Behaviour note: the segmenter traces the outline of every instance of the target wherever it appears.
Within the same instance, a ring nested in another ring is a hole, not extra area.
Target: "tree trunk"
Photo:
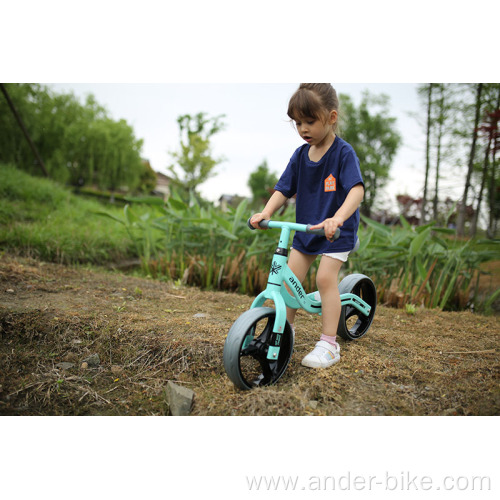
[[[496,180],[495,176],[496,168],[496,148],[493,151],[493,159],[492,166],[490,170],[489,201],[489,221],[487,233],[488,238],[493,239],[495,238],[497,230],[498,212],[498,208],[495,206],[496,202]]]
[[[495,175],[496,171],[496,154],[498,147],[498,118],[495,122],[495,134],[493,147],[492,162],[490,173],[488,194],[489,202],[489,220],[487,232],[488,238],[493,239],[496,235],[498,209],[495,205],[496,201],[496,179]],[[500,86],[497,99],[496,112],[497,114],[500,110]]]
[[[477,132],[480,115],[481,103],[482,83],[478,83],[476,90],[476,95],[475,118],[472,140],[471,148],[469,156],[468,169],[462,199],[459,208],[457,220],[457,235],[464,236],[466,208],[467,204],[467,198],[470,185],[471,176],[473,171],[476,142],[478,133]]]
[[[426,220],[426,214],[427,192],[428,181],[430,166],[430,142],[431,120],[432,96],[433,84],[429,82],[428,95],[427,118],[426,143],[426,163],[425,176],[423,196],[422,202],[421,213],[421,224],[425,224]]]
[[[10,108],[12,112],[34,155],[36,159],[38,164],[46,177],[49,177],[49,175],[42,159],[25,126],[23,121],[10,97],[4,84],[0,83],[0,88],[3,93]]]
[[[437,150],[436,171],[435,176],[435,190],[433,202],[433,217],[436,222],[438,218],[438,191],[439,177],[441,157],[441,144],[442,140],[444,119],[445,119],[444,112],[444,84],[441,84],[440,87],[441,93],[439,115],[438,121],[439,121],[438,137]]]
[[[490,154],[492,138],[492,134],[490,132],[483,163],[481,183],[479,190],[477,203],[473,218],[471,222],[470,235],[471,237],[475,237],[476,234],[481,204],[482,202],[483,192],[488,174],[489,154]]]

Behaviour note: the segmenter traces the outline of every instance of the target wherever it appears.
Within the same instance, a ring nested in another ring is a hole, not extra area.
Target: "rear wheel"
[[[342,306],[337,334],[346,340],[355,340],[360,338],[367,333],[372,323],[374,317],[377,301],[376,289],[371,279],[364,275],[360,274],[352,274],[343,279],[339,286],[340,295],[348,293],[356,295],[368,304],[371,308],[369,315],[367,316],[357,309],[354,305],[348,304]]]

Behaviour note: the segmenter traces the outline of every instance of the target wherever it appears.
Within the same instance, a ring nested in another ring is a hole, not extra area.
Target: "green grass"
[[[11,166],[0,165],[0,247],[5,250],[50,261],[66,264],[82,263],[99,265],[127,258],[136,257],[134,248],[124,228],[95,214],[104,208],[100,202],[80,198],[64,187],[51,180],[31,176]],[[107,205],[106,210],[121,214],[122,208]]]
[[[0,247],[14,253],[63,264],[81,264],[100,265],[132,258],[140,258],[142,273],[157,279],[178,280],[207,289],[223,289],[255,295],[266,285],[270,262],[279,234],[275,231],[250,231],[245,223],[250,213],[246,200],[227,212],[191,198],[188,203],[174,193],[166,203],[157,197],[128,198],[130,204],[117,206],[80,197],[53,181],[30,176],[11,166],[0,165]],[[471,308],[478,311],[495,311],[500,291],[481,289],[482,264],[498,259],[500,242],[475,239],[462,241],[452,230],[438,227],[434,224],[414,228],[401,216],[401,226],[390,228],[364,217],[359,232],[361,247],[349,260],[346,271],[367,274],[375,282],[380,303],[405,308],[412,315],[411,306],[452,310]],[[303,284],[307,291],[314,291],[316,269],[314,265]],[[280,219],[293,220],[295,214],[289,209]]]

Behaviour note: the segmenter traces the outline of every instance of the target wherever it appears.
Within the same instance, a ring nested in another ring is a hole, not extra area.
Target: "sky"
[[[82,102],[89,93],[93,94],[99,103],[105,107],[113,119],[124,119],[133,127],[137,138],[143,139],[142,156],[149,160],[154,170],[168,174],[168,167],[173,161],[169,153],[179,149],[178,115],[204,112],[211,116],[225,115],[226,128],[212,137],[213,157],[225,159],[216,169],[217,175],[200,186],[200,191],[205,198],[216,202],[222,194],[251,196],[247,184],[249,176],[265,159],[270,169],[280,175],[285,168],[294,150],[303,143],[286,115],[288,101],[299,83],[164,83],[160,84],[94,83],[49,83],[50,88],[58,92],[73,92]],[[396,127],[404,140],[394,160],[385,194],[379,197],[393,203],[396,194],[422,195],[425,137],[415,115],[423,113],[416,91],[416,84],[406,83],[338,83],[332,83],[339,94],[348,94],[358,105],[364,90],[374,94],[387,94],[390,99],[390,116],[397,118]]]

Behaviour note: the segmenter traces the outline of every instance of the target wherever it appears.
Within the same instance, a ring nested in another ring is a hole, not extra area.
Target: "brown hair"
[[[287,113],[290,118],[295,121],[300,118],[305,118],[309,117],[325,121],[332,110],[339,111],[339,101],[335,90],[330,83],[301,83],[299,87],[290,99]],[[338,119],[333,125],[334,132],[337,130]]]

